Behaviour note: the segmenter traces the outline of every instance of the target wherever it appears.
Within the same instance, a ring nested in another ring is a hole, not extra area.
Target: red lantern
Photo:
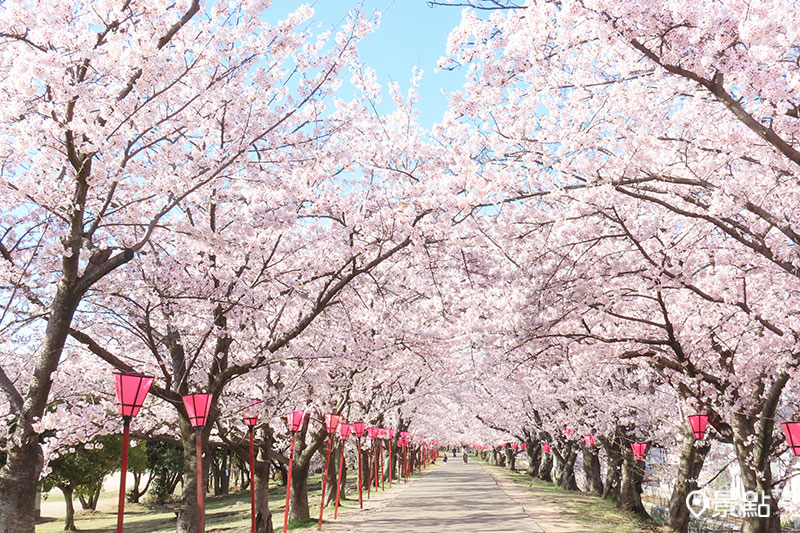
[[[295,437],[296,433],[302,425],[306,415],[306,410],[294,410],[286,416],[289,428],[292,433],[290,448],[290,452],[289,465],[287,479],[286,499],[284,515],[284,531],[288,531],[288,516],[290,500],[290,493],[292,477],[293,457],[294,453]]]
[[[329,469],[330,457],[332,445],[336,430],[341,422],[341,415],[332,413],[325,415],[325,425],[329,436],[324,473],[324,476],[322,480],[322,490],[320,510],[318,526],[318,530],[321,530],[323,514],[327,480]]]
[[[211,404],[211,394],[202,393],[183,396],[182,398],[191,425],[196,428],[202,427],[206,425]]]
[[[254,490],[255,479],[254,470],[254,428],[258,421],[259,414],[257,407],[259,402],[253,400],[249,406],[244,408],[242,413],[243,419],[249,430],[249,443],[250,479],[251,511],[251,533],[256,533],[255,493]]]
[[[120,488],[117,523],[117,533],[123,532],[126,475],[127,470],[130,435],[130,422],[132,417],[137,415],[153,382],[154,377],[133,373],[114,373],[114,378],[119,414],[123,416],[123,441],[122,446]]]
[[[393,439],[394,438],[395,430],[393,429],[389,429],[388,431],[389,439]]]
[[[352,426],[351,424],[341,423],[339,427],[342,444],[340,450],[340,463],[337,482],[337,487],[335,508],[334,517],[335,521],[338,517],[338,510],[340,498],[340,494],[342,482],[341,482],[343,470],[345,469],[344,456],[345,441],[349,438]]]
[[[124,417],[131,417],[137,415],[154,380],[154,377],[141,374],[129,373],[114,373],[115,386],[118,405],[118,413]]]
[[[190,423],[196,429],[196,463],[197,467],[196,478],[196,486],[198,505],[198,530],[202,533],[204,532],[204,501],[202,455],[202,432],[201,428],[206,425],[213,395],[205,393],[198,393],[184,396],[182,398]]]
[[[568,438],[572,438],[574,432],[572,429],[568,428],[564,430],[567,437]]]
[[[511,446],[513,450],[517,450],[518,446],[518,443],[514,442],[515,443],[511,443]]]
[[[787,422],[781,424],[786,438],[787,443],[795,456],[800,455],[800,422]]]
[[[371,427],[367,429],[367,431],[369,438],[373,440],[377,438],[379,432],[379,428],[375,427]]]
[[[326,414],[325,419],[326,429],[329,434],[335,433],[340,423],[342,417],[338,414]]]
[[[643,460],[648,447],[648,443],[644,442],[638,443],[631,443],[631,445],[634,455],[635,460]]]
[[[594,444],[596,439],[595,435],[584,435],[584,440],[585,444],[588,448],[592,448]]]
[[[295,432],[299,430],[303,423],[306,414],[306,410],[293,410],[287,417],[290,431]]]
[[[360,439],[364,434],[366,426],[365,422],[357,422],[350,425],[351,426],[357,440],[358,455],[358,476],[359,498],[359,502],[360,508],[363,508],[363,498],[362,475],[362,456],[360,444]]]
[[[545,442],[543,443],[542,444],[542,448],[544,453],[549,454],[551,453],[551,446],[549,443]]]
[[[407,440],[409,439],[409,435],[408,432],[402,431],[404,432],[400,432],[400,435],[402,439]]]
[[[243,420],[248,427],[253,428],[257,424],[259,416],[258,407],[258,402],[252,401],[250,405],[244,408],[242,412]]]
[[[706,429],[708,420],[708,415],[702,414],[696,414],[687,417],[689,422],[695,439],[703,439],[705,434]]]
[[[522,443],[520,443],[520,446],[523,452],[524,451],[526,450],[526,443],[524,442]]]

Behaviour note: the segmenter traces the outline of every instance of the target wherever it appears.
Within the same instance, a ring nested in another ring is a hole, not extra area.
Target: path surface
[[[564,532],[575,533],[588,531],[561,516],[558,509],[551,504],[525,501],[518,492],[513,499],[498,484],[486,470],[473,460],[466,464],[459,458],[450,458],[447,464],[438,466],[431,472],[400,489],[399,494],[384,506],[366,516],[350,515],[336,522],[327,522],[322,530],[332,532],[357,531],[361,533],[381,533],[400,531],[413,533],[432,532],[440,533],[445,532],[459,533],[463,532],[546,533]]]

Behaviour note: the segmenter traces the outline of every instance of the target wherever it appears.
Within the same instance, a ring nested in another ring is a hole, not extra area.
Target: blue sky
[[[302,2],[295,0],[275,0],[267,12],[272,20],[282,19],[289,13],[304,3],[311,5],[315,11],[315,19],[321,23],[321,31],[339,26],[351,8],[361,5],[364,13],[371,15],[375,10],[382,13],[380,27],[361,42],[359,49],[363,61],[377,72],[379,81],[385,86],[390,81],[398,82],[404,94],[410,84],[413,66],[419,66],[424,72],[419,89],[420,124],[425,128],[440,120],[447,106],[447,97],[440,92],[443,88],[449,91],[458,89],[463,83],[464,71],[451,71],[434,72],[438,59],[445,54],[447,39],[451,29],[460,22],[461,8],[449,7],[429,8],[426,0],[321,0]],[[388,102],[382,111],[390,111],[391,101],[385,97],[384,103]]]

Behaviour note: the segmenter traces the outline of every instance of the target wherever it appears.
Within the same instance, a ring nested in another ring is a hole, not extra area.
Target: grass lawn
[[[551,483],[532,478],[521,472],[511,472],[505,468],[482,462],[486,467],[511,479],[516,483],[527,488],[535,499],[554,503],[564,510],[564,515],[570,518],[581,525],[598,533],[638,533],[663,531],[657,524],[650,522],[645,522],[632,514],[616,509],[613,502],[596,496],[580,492],[567,491]]]
[[[250,532],[250,495],[248,490],[228,495],[217,497],[207,496],[205,501],[206,515],[206,531],[233,533]],[[175,531],[176,516],[174,510],[178,507],[177,503],[164,507],[152,508],[144,505],[126,504],[125,511],[125,531],[132,533],[171,533]],[[87,511],[77,511],[80,505],[76,497],[76,526],[79,531],[90,533],[116,531],[116,510],[91,512]],[[282,531],[285,500],[285,487],[277,485],[270,487],[269,507],[273,515],[273,525],[276,531]],[[318,517],[319,501],[321,494],[321,475],[310,475],[309,484],[309,503],[312,517]],[[64,531],[64,519],[37,524],[35,533],[52,533]],[[309,527],[317,523],[316,519],[289,522],[289,530]],[[356,500],[340,501],[340,510],[358,506],[356,491]],[[348,493],[352,497],[356,486],[354,482]],[[48,501],[58,501],[54,497]]]

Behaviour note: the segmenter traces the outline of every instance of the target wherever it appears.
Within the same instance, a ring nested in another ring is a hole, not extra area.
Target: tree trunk
[[[551,474],[553,466],[553,453],[541,453],[541,462],[538,471],[538,478],[543,481],[552,482],[552,474]]]
[[[689,493],[697,489],[697,480],[703,465],[706,455],[710,449],[710,441],[695,441],[690,425],[685,421],[683,425],[683,440],[678,473],[670,499],[666,524],[673,531],[677,533],[688,533],[690,514],[686,502]]]
[[[510,446],[506,446],[505,451],[507,468],[512,471],[515,471],[516,453],[514,449]]]
[[[148,472],[148,478],[143,488],[141,488],[141,480],[144,473],[142,472],[133,472],[134,482],[134,486],[131,491],[128,492],[127,497],[127,501],[130,503],[139,503],[141,498],[147,491],[154,477],[153,472]]]
[[[37,482],[43,463],[43,456],[41,448],[36,441],[36,436],[32,434],[33,444],[10,448],[7,453],[6,464],[0,471],[0,530],[4,533],[34,533],[35,527],[34,512]]]
[[[369,468],[370,463],[370,454],[368,449],[362,449],[362,490],[367,490],[370,485],[372,479],[371,474],[372,469]],[[412,460],[413,455],[409,447],[408,454],[408,460],[410,465],[414,462]],[[413,471],[413,467],[409,466],[409,471],[409,472]]]
[[[273,533],[272,515],[269,508],[269,500],[270,463],[267,457],[262,460],[256,459],[254,469],[254,484],[257,533]]]
[[[220,495],[221,489],[220,461],[220,460],[214,453],[210,453],[211,459],[209,469],[209,478],[213,483],[213,491],[215,496]]]
[[[570,446],[566,452],[560,472],[559,486],[566,490],[575,491],[579,491],[575,477],[574,467],[578,454],[575,446]]]
[[[764,499],[764,504],[769,505],[769,516],[746,517],[743,521],[742,533],[780,533],[781,529],[780,520],[780,512],[775,498],[771,491],[772,479],[769,452],[772,441],[771,435],[773,423],[772,418],[774,411],[764,413],[760,423],[744,414],[740,414],[734,417],[732,426],[734,439],[734,445],[745,491],[754,492],[758,495],[758,503],[762,503],[762,494]],[[758,423],[758,431],[755,430]]]
[[[529,439],[526,444],[526,451],[528,458],[528,467],[526,471],[526,474],[531,477],[538,477],[542,453],[540,444]]]
[[[225,495],[229,494],[230,482],[230,475],[232,466],[231,462],[230,451],[226,449],[223,451],[220,469],[220,494]]]
[[[616,501],[619,497],[622,466],[622,455],[618,444],[615,440],[607,441],[604,439],[602,442],[606,451],[607,459],[607,464],[603,495],[604,498]]]
[[[75,531],[77,530],[74,520],[73,490],[73,488],[69,486],[59,486],[59,488],[62,492],[64,496],[66,511],[64,530]],[[10,529],[8,533],[11,533]]]
[[[182,499],[177,518],[177,533],[197,533],[198,519],[197,492],[197,466],[195,430],[183,416],[179,417],[184,460]],[[210,455],[208,451],[208,432],[204,429],[202,434],[203,466],[203,479],[199,488],[205,494],[208,481],[210,462]],[[209,418],[206,428],[212,427],[214,421]]]
[[[644,473],[644,461],[636,461],[633,457],[632,452],[626,450],[623,454],[622,472],[619,495],[616,504],[617,508],[632,512],[646,519],[650,518],[643,505],[641,499],[642,485],[641,485]]]
[[[306,444],[305,439],[308,428],[308,417],[304,425],[297,434],[295,444],[295,455],[292,473],[290,496],[290,503],[289,520],[305,520],[310,518],[308,495],[308,476],[312,457],[326,442],[327,433],[324,427],[319,431],[314,433],[310,442]]]
[[[587,491],[599,496],[603,496],[603,486],[601,474],[601,466],[598,453],[594,453],[589,448],[583,447],[583,465],[585,474],[587,481]]]
[[[497,451],[496,450],[495,455],[496,464],[501,467],[505,467],[506,465],[506,455],[501,451]]]
[[[324,506],[325,507],[335,504],[337,476],[339,463],[339,447],[334,444],[331,448],[330,458],[328,462],[328,468]],[[320,448],[320,456],[322,461],[323,475],[325,475],[325,464],[328,446],[326,445]]]
[[[11,445],[7,452],[6,463],[0,470],[0,530],[4,533],[35,533],[35,506],[37,485],[43,465],[43,454],[38,441],[40,436],[34,429],[34,423],[41,419],[47,404],[53,376],[57,368],[74,312],[80,298],[75,292],[78,276],[79,244],[75,243],[71,257],[64,257],[62,264],[63,270],[50,311],[43,342],[39,348],[34,371],[24,398],[22,407],[15,418],[16,428],[7,440]],[[76,209],[74,218],[71,222],[71,233],[79,234],[82,219]],[[84,203],[86,191],[83,187],[74,198],[78,206]]]
[[[558,450],[552,448],[551,454],[553,462],[552,468],[552,472],[551,472],[553,483],[560,486],[563,475],[564,458]]]
[[[289,520],[304,520],[310,518],[310,514],[308,496],[308,489],[307,485],[310,462],[303,464],[294,463],[292,471],[292,479],[290,493],[290,505]]]
[[[78,496],[83,510],[96,510],[97,505],[100,493],[102,489],[103,479],[98,481],[87,486],[81,487],[78,491]]]

